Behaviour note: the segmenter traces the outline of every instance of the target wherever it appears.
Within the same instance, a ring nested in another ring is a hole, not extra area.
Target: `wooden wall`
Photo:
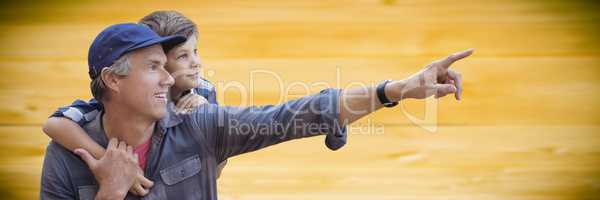
[[[77,98],[90,99],[87,71],[87,49],[96,34],[109,24],[135,21],[154,10],[176,9],[196,22],[200,30],[199,49],[206,77],[217,85],[221,101],[229,105],[278,103],[278,80],[291,89],[285,96],[291,98],[317,92],[323,86],[313,85],[305,92],[294,83],[323,83],[342,88],[356,82],[371,84],[384,79],[406,77],[430,62],[453,52],[473,47],[477,53],[454,66],[464,75],[464,100],[459,102],[447,97],[436,104],[437,130],[433,133],[410,121],[410,116],[423,118],[426,109],[423,101],[406,101],[404,107],[381,111],[358,123],[363,127],[373,124],[384,131],[378,134],[354,128],[345,149],[332,153],[325,148],[321,137],[291,142],[232,159],[218,182],[221,199],[585,199],[600,199],[600,26],[599,3],[592,1],[518,1],[514,0],[484,1],[459,0],[437,1],[364,0],[360,1],[259,1],[167,1],[152,3],[147,1],[109,2],[31,2],[1,3],[0,26],[0,199],[32,199],[38,196],[41,162],[48,139],[39,128],[53,110]],[[254,83],[253,102],[243,102],[239,91],[227,86],[235,81],[246,87]],[[273,72],[276,76],[263,73],[259,70]]]

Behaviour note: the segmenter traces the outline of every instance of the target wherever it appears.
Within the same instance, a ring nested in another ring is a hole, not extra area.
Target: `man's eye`
[[[158,66],[156,65],[152,65],[150,66],[151,70],[157,70],[158,68]]]
[[[198,55],[197,50],[198,49],[194,49],[194,55]]]

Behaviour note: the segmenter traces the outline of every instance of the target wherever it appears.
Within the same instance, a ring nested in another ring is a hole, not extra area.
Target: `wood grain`
[[[546,199],[600,199],[600,47],[600,5],[592,1],[513,1],[430,0],[424,1],[369,0],[351,1],[261,1],[166,1],[50,2],[2,3],[0,14],[0,165],[0,198],[5,199],[35,199],[38,194],[41,163],[48,139],[39,128],[54,110],[78,98],[90,99],[87,72],[87,50],[94,36],[103,28],[114,23],[135,21],[152,11],[168,9],[178,10],[196,22],[200,30],[199,47],[205,77],[217,85],[220,101],[228,105],[271,104],[281,102],[278,84],[290,89],[281,95],[287,99],[317,92],[325,86],[312,83],[322,83],[334,87],[356,87],[358,83],[369,85],[384,79],[405,77],[432,61],[462,49],[477,48],[474,56],[455,65],[465,78],[464,100],[459,103],[448,97],[437,103],[437,132],[431,133],[410,121],[408,116],[423,118],[426,105],[421,101],[404,101],[405,109],[383,110],[360,122],[358,126],[374,123],[385,130],[382,134],[368,134],[356,129],[351,132],[349,145],[338,152],[326,151],[321,137],[291,142],[232,159],[219,182],[219,193],[222,199]],[[236,82],[247,89],[254,84],[247,101],[242,101],[241,92],[227,85]],[[296,83],[308,83],[308,90],[297,87]]]

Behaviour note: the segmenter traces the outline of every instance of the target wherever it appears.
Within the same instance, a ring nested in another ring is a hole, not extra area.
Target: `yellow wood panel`
[[[478,58],[476,54],[473,58],[457,64],[457,69],[462,71],[464,78],[464,100],[457,103],[452,98],[442,99],[438,107],[439,122],[443,124],[470,124],[475,125],[498,124],[594,124],[600,123],[600,58],[546,57],[522,58]],[[411,58],[406,57],[395,59],[289,59],[251,59],[236,61],[218,59],[207,62],[206,76],[215,83],[221,102],[229,105],[272,104],[280,102],[278,90],[283,89],[286,99],[296,98],[303,95],[316,93],[323,88],[323,82],[330,86],[344,88],[375,84],[381,79],[405,77],[427,63],[433,58]],[[66,61],[21,61],[0,63],[0,73],[9,78],[0,80],[0,120],[6,124],[40,124],[58,107],[68,104],[77,98],[90,99],[89,80],[84,62]],[[378,121],[384,123],[409,123],[400,110],[396,109],[391,111],[384,111],[373,116]],[[407,111],[416,115],[423,112],[425,104],[406,101]],[[246,101],[242,101],[239,90],[230,86],[237,82],[244,86]],[[302,89],[297,83],[306,83],[309,90]],[[254,85],[254,92],[250,93],[250,85]],[[266,70],[274,74],[262,73]],[[374,65],[378,71],[372,71]]]
[[[223,199],[584,199],[600,196],[600,156],[597,148],[600,143],[599,126],[461,126],[443,127],[434,135],[419,128],[400,126],[386,126],[383,134],[367,134],[352,130],[348,146],[338,152],[330,152],[323,146],[323,136],[289,142],[231,159],[219,181],[219,192]],[[43,151],[48,140],[37,127],[6,127],[0,127],[0,167],[2,174],[0,181],[2,188],[10,188],[10,194],[29,199],[37,196]]]
[[[402,78],[431,61],[454,51],[471,47],[477,48],[477,53],[466,62],[457,64],[465,77],[465,100],[459,104],[444,100],[440,109],[440,124],[595,124],[599,122],[600,56],[597,17],[586,3],[554,1],[504,1],[484,2],[458,1],[451,3],[444,1],[385,2],[375,1],[336,1],[316,3],[275,1],[228,1],[170,5],[166,2],[140,6],[138,1],[118,4],[90,2],[77,4],[56,2],[55,9],[41,9],[46,4],[23,6],[5,11],[9,18],[1,23],[0,74],[8,78],[0,80],[0,119],[3,124],[40,124],[56,107],[70,103],[75,98],[89,98],[86,57],[89,44],[97,32],[110,23],[133,21],[153,10],[169,8],[180,10],[198,23],[201,33],[199,47],[205,69],[214,73],[206,77],[214,82],[238,81],[249,88],[250,71],[267,70],[278,74],[287,88],[292,83],[300,81],[310,83],[324,81],[333,86],[345,87],[350,82],[358,81],[367,84],[386,78]],[[255,104],[277,103],[277,90],[271,76],[257,76],[255,91]],[[385,123],[408,123],[406,119],[388,111],[374,117]],[[239,100],[237,92],[221,88],[226,104],[237,105]],[[412,112],[422,112],[422,106],[408,105]],[[30,17],[39,15],[45,16],[37,22]],[[338,67],[341,84],[337,85],[336,74]],[[319,88],[311,88],[313,94]]]
[[[600,25],[599,4],[592,1],[520,1],[512,0],[490,1],[455,0],[399,1],[395,0],[325,1],[165,1],[160,2],[122,1],[80,2],[62,1],[26,3],[3,3],[0,13],[0,163],[0,199],[33,199],[37,197],[42,156],[48,140],[40,131],[40,126],[53,110],[78,98],[89,98],[86,55],[91,40],[102,28],[114,23],[135,21],[154,10],[170,9],[179,10],[198,24],[200,30],[199,49],[206,77],[215,83],[226,105],[240,105],[239,92],[226,86],[235,80],[247,88],[254,83],[254,104],[278,103],[277,80],[272,76],[258,73],[252,80],[250,73],[265,70],[277,74],[285,89],[298,82],[311,83],[324,82],[332,86],[345,87],[352,83],[372,84],[382,79],[405,77],[431,61],[458,50],[474,47],[477,54],[455,66],[465,77],[464,100],[458,103],[449,98],[438,103],[438,130],[434,135],[413,124],[403,111],[422,118],[424,102],[405,101],[406,109],[384,110],[361,122],[385,126],[383,135],[351,134],[348,146],[337,152],[326,151],[321,137],[292,142],[232,159],[219,182],[221,199],[551,199],[596,199],[600,197],[600,127]],[[293,87],[286,96],[293,99],[307,92]],[[309,86],[309,93],[316,93],[322,86]]]

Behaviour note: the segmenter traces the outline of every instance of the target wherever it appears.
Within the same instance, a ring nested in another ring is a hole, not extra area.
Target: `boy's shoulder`
[[[94,119],[101,109],[100,104],[94,99],[89,100],[91,101],[87,101],[76,99],[72,104],[58,108],[50,117],[64,117],[69,119],[77,123],[81,126],[90,121]]]
[[[199,81],[199,85],[198,89],[199,88],[214,89],[214,85],[209,80],[202,78],[200,78]]]

